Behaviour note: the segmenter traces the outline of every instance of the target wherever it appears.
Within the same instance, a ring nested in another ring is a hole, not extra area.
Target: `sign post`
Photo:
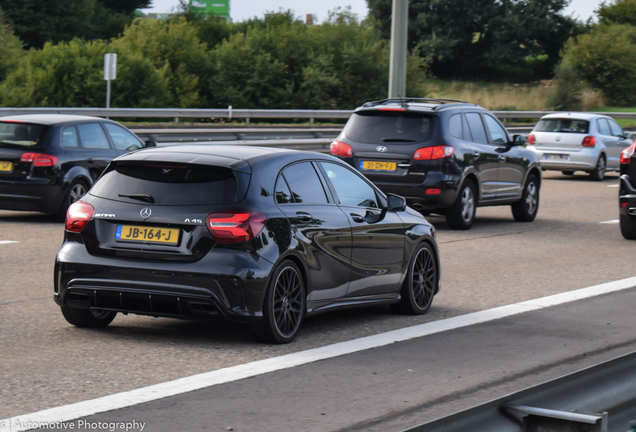
[[[109,53],[104,55],[104,78],[107,82],[106,108],[110,108],[111,81],[112,80],[116,79],[117,58],[117,54],[113,53]]]
[[[391,41],[390,50],[389,93],[388,98],[402,97],[406,97],[406,77],[407,55],[407,49],[408,7],[408,0],[393,0],[392,11]]]

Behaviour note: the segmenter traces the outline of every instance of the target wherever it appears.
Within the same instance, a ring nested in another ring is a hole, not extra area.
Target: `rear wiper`
[[[133,199],[136,199],[144,201],[151,203],[154,203],[154,199],[152,195],[148,194],[120,194],[117,196],[121,197],[125,197]]]
[[[411,139],[393,138],[383,138],[382,141],[385,142],[416,142],[416,140]]]

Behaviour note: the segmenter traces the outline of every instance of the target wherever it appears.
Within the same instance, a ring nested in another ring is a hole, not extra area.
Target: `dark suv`
[[[402,195],[413,208],[426,215],[433,213],[445,215],[448,225],[454,229],[469,229],[474,222],[476,206],[511,205],[515,220],[526,222],[533,221],[538,211],[541,169],[537,156],[522,145],[526,142],[522,136],[511,136],[492,113],[477,105],[455,100],[422,98],[394,98],[366,103],[355,110],[339,137],[331,144],[331,152],[360,171],[384,192]]]
[[[0,209],[5,210],[36,211],[57,215],[58,219],[64,219],[68,207],[86,193],[112,159],[131,151],[140,149],[146,145],[142,141],[126,128],[114,121],[95,117],[52,114],[35,114],[29,115],[8,116],[0,118]]]

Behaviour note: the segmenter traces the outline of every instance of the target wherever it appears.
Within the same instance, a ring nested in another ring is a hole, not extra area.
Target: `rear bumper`
[[[243,251],[224,249],[212,250],[202,259],[194,263],[126,260],[90,255],[82,243],[66,242],[58,253],[55,266],[55,278],[54,299],[57,304],[76,308],[109,310],[143,315],[193,319],[207,319],[219,316],[233,321],[244,322],[254,322],[261,318],[263,301],[267,284],[273,265],[257,255]]]
[[[432,211],[451,207],[456,199],[461,179],[459,176],[445,174],[438,172],[429,172],[422,183],[406,183],[384,182],[374,179],[374,183],[385,193],[393,193],[404,197],[410,206],[414,205],[419,209],[423,209]]]
[[[39,178],[15,181],[2,179],[0,177],[0,209],[5,210],[32,211],[38,211],[48,213],[53,213],[57,211],[61,205],[63,193],[61,185],[53,184],[52,180],[44,178]]]
[[[624,174],[619,177],[619,206],[621,215],[626,216],[636,217],[636,188],[633,187],[630,177],[626,174]]]
[[[528,148],[536,154],[540,162],[542,169],[547,170],[570,171],[575,171],[579,170],[586,171],[591,171],[596,167],[600,153],[598,149],[585,149],[578,151],[572,151],[556,149],[549,149],[541,150],[529,145]],[[552,155],[563,155],[567,156],[567,160],[555,160],[547,159]]]

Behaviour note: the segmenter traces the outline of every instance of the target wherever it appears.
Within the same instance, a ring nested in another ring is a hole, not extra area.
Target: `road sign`
[[[112,80],[116,79],[117,57],[117,53],[109,53],[104,55],[104,80]]]

